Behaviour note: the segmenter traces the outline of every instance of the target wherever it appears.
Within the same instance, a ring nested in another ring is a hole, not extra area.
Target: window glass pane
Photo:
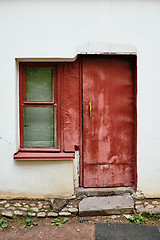
[[[24,107],[24,147],[49,147],[56,148],[56,107]]]
[[[39,68],[35,68],[27,67],[26,70],[26,100],[29,101],[54,101],[54,72],[53,68],[44,68],[46,67]]]

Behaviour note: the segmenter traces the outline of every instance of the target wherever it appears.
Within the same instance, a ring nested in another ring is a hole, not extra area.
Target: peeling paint
[[[84,57],[82,58],[83,66],[83,149],[84,183],[84,187],[96,187],[119,186],[133,186],[133,176],[134,134],[134,110],[135,112],[134,103],[135,98],[134,95],[134,77],[133,73],[136,66],[131,64],[134,59],[130,57],[110,56],[92,56]],[[88,104],[90,101],[92,105],[92,116],[89,118],[88,109]]]

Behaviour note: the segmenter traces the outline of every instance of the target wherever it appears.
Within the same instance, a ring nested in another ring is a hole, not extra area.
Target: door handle
[[[92,115],[92,109],[91,102],[89,102],[89,117],[93,116]]]

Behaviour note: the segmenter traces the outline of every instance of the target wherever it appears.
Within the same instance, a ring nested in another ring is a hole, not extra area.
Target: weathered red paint
[[[134,135],[135,127],[134,129],[135,120],[134,97],[134,89],[133,58],[125,56],[88,56],[83,58],[83,186],[88,187],[124,186],[132,186],[134,179],[134,172],[133,168],[134,156]],[[89,102],[91,102],[92,108],[92,116],[89,118]]]
[[[80,61],[79,67],[80,65],[79,79],[80,85],[79,83],[80,87],[80,143],[79,160],[79,170],[80,168],[79,175],[79,183],[81,188],[83,185],[83,160],[82,156],[83,150],[83,137],[82,133],[83,125],[83,85],[82,68],[82,58],[80,58],[79,63]]]
[[[42,152],[19,152],[14,154],[14,159],[17,160],[70,160],[74,158],[74,153],[58,153]]]
[[[84,169],[87,173],[87,178],[85,181],[85,188],[88,181],[91,184],[86,186],[89,187],[104,187],[123,186],[132,186],[133,184],[133,164],[127,163],[129,164],[102,164],[84,165],[85,169]]]
[[[64,71],[62,87],[62,105],[63,125],[63,143],[64,151],[67,152],[74,152],[75,150],[75,146],[79,146],[80,142],[79,137],[80,128],[79,111],[80,102],[79,101],[80,92],[79,83],[79,62],[77,59],[77,61],[69,63],[64,63]]]
[[[57,149],[54,149],[56,153],[60,148],[60,141],[61,143],[60,136],[60,75],[60,68],[61,64],[58,65],[54,63],[20,63],[19,68],[19,100],[20,120],[20,151],[24,151],[28,152],[32,151],[33,153],[33,148],[24,148],[24,129],[23,106],[37,106],[41,107],[41,106],[45,107],[50,106],[57,106]],[[25,85],[26,79],[26,67],[54,67],[55,69],[54,82],[54,94],[55,102],[47,101],[49,102],[43,101],[26,101],[26,83]],[[50,152],[52,150],[46,148],[42,151]],[[39,151],[39,148],[34,148],[34,152]]]
[[[25,91],[22,89],[25,89],[25,85],[24,84],[25,80],[22,80],[26,77],[25,76],[23,68],[23,64],[21,62],[19,65],[19,115],[20,131],[20,147],[22,148],[24,145],[24,131],[23,116],[23,111],[22,104],[25,99]]]
[[[60,160],[62,155],[64,159],[68,157],[73,159],[73,154],[68,154],[75,151],[75,147],[79,149],[80,137],[80,120],[79,116],[80,96],[80,90],[79,86],[80,82],[79,77],[79,60],[69,63],[20,63],[19,68],[20,66],[20,78],[19,82],[20,90],[20,99],[19,103],[20,115],[20,147],[19,152],[14,155],[14,159],[19,160],[36,160],[40,159],[47,160],[52,158],[54,160],[59,156]],[[23,106],[56,106],[57,112],[57,149],[45,148],[24,148],[24,144],[23,113]],[[26,94],[25,83],[26,79],[25,72],[26,67],[55,67],[54,82],[54,96],[55,102],[51,101],[26,101]]]

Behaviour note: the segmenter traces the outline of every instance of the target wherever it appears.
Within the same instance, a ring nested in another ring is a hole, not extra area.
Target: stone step
[[[76,188],[75,193],[76,197],[79,199],[81,199],[87,197],[102,196],[106,196],[121,195],[128,194],[126,193],[133,194],[134,192],[134,191],[132,187],[121,187],[105,188],[85,188],[79,187],[81,188]]]
[[[104,215],[117,214],[128,213],[132,213],[134,209],[134,202],[131,196],[129,195],[126,195],[122,196],[117,196],[99,197],[91,197],[85,198],[79,202],[79,215],[82,216],[93,216]]]

